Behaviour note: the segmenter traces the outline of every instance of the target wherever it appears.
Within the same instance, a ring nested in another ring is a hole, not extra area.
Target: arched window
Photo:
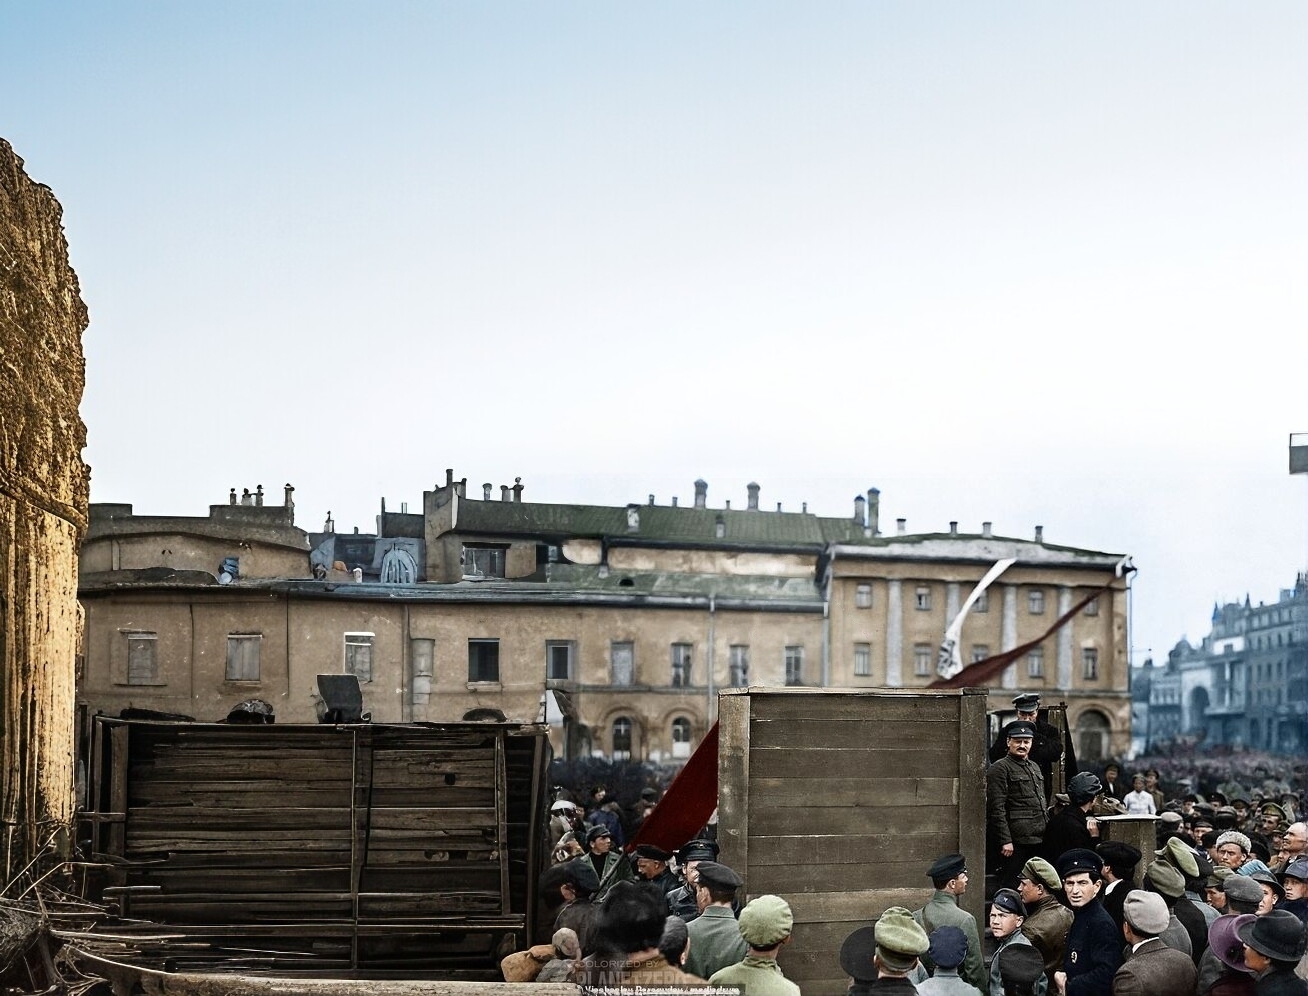
[[[632,721],[626,716],[615,719],[612,726],[612,760],[630,760],[632,749]]]
[[[688,758],[691,752],[691,725],[690,720],[684,717],[678,717],[671,722],[672,758],[680,760]]]
[[[1091,761],[1102,760],[1107,757],[1110,741],[1111,724],[1106,716],[1100,711],[1092,709],[1086,711],[1078,718],[1076,728],[1077,754],[1078,760]]]
[[[382,583],[412,584],[416,582],[417,574],[417,567],[414,558],[407,550],[392,548],[384,556],[381,567],[380,578]]]

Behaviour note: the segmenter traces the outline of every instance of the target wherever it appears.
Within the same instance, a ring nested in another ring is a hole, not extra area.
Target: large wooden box
[[[851,930],[874,921],[889,906],[921,907],[934,892],[926,871],[936,856],[957,851],[967,856],[972,883],[962,903],[983,925],[986,735],[986,690],[917,691],[748,688],[723,692],[719,699],[719,838],[722,860],[743,876],[748,897],[772,893],[787,899],[796,917],[792,940],[779,957],[784,972],[809,996],[844,994],[848,980],[838,965],[839,946]]]

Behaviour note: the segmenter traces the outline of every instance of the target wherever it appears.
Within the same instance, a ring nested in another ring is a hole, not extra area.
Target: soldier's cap
[[[1252,881],[1266,885],[1272,888],[1277,897],[1278,902],[1285,899],[1285,891],[1282,885],[1270,871],[1254,871],[1248,876]]]
[[[1249,837],[1240,831],[1228,830],[1219,835],[1216,846],[1220,847],[1225,844],[1233,843],[1240,847],[1243,852],[1248,853],[1252,850],[1252,844]]]
[[[1247,876],[1235,873],[1222,884],[1222,889],[1228,899],[1256,906],[1263,899],[1263,893],[1260,885]]]
[[[1082,872],[1089,872],[1092,877],[1099,877],[1102,873],[1103,861],[1094,851],[1082,848],[1067,851],[1060,855],[1057,862],[1057,868],[1061,878],[1065,881],[1070,875]]]
[[[1024,865],[1021,871],[1021,876],[1034,883],[1042,884],[1050,892],[1061,890],[1062,886],[1061,880],[1056,869],[1046,860],[1040,857],[1032,857]]]
[[[1125,919],[1138,934],[1155,937],[1162,933],[1167,927],[1170,919],[1170,913],[1161,895],[1140,890],[1133,890],[1125,897],[1123,909]]]
[[[1266,816],[1268,815],[1275,816],[1279,819],[1286,819],[1286,813],[1279,803],[1272,801],[1267,801],[1260,808],[1260,813]]]
[[[968,946],[966,935],[959,927],[947,925],[935,929],[929,936],[929,945],[928,952],[931,960],[939,967],[948,969],[955,968],[965,960]]]
[[[1226,867],[1215,867],[1207,877],[1205,883],[1206,887],[1211,888],[1221,888],[1225,881],[1236,873],[1231,869]]]
[[[749,902],[740,913],[738,925],[741,936],[749,945],[759,948],[765,948],[779,943],[790,935],[793,925],[793,914],[787,902],[777,895],[761,895]]]
[[[1006,987],[1013,984],[1028,986],[1034,984],[1044,972],[1044,963],[1043,956],[1035,946],[1030,944],[1008,944],[1000,952],[998,956],[1001,981]]]
[[[715,891],[731,891],[740,887],[744,882],[734,870],[727,866],[713,861],[701,860],[696,867],[695,873],[699,884]]]
[[[1250,805],[1249,801],[1242,797],[1237,797],[1230,798],[1230,805],[1234,808],[1239,806],[1243,806],[1247,809]]]
[[[891,907],[884,911],[875,924],[874,933],[877,954],[886,967],[894,971],[909,971],[920,956],[929,950],[929,940],[925,931],[914,919],[910,911],[903,907]]]
[[[589,858],[579,856],[564,863],[564,882],[582,889],[588,894],[594,893],[599,887],[599,879]]]
[[[672,854],[655,845],[646,843],[643,843],[636,846],[634,850],[637,857],[640,857],[665,862],[671,860]]]
[[[1178,837],[1171,837],[1162,848],[1155,851],[1155,856],[1169,863],[1187,878],[1196,878],[1199,874],[1198,862],[1193,851]]]
[[[586,831],[586,842],[591,843],[601,837],[612,837],[610,829],[602,824],[596,824]]]
[[[875,949],[875,931],[873,926],[867,925],[854,930],[843,940],[838,957],[840,968],[856,982],[869,984],[877,978],[878,972],[873,960]]]
[[[1237,937],[1250,948],[1275,961],[1296,962],[1304,956],[1308,941],[1303,922],[1290,911],[1274,910],[1237,928]]]
[[[992,901],[992,907],[1007,913],[1025,917],[1027,913],[1026,907],[1018,893],[1010,889],[998,889],[994,895]]]
[[[1011,723],[1006,727],[1005,732],[1006,737],[1012,739],[1034,739],[1035,728],[1033,724],[1027,721],[1019,720]]]
[[[937,858],[926,872],[927,876],[934,880],[948,880],[956,878],[966,870],[966,858],[961,854],[954,853],[941,856]]]
[[[1294,878],[1299,880],[1308,881],[1308,856],[1300,855],[1291,861],[1284,870],[1281,875],[1282,883],[1287,878]]]
[[[1177,898],[1183,895],[1185,890],[1185,881],[1180,871],[1165,861],[1160,860],[1150,864],[1145,874],[1146,878],[1158,893],[1169,898]]]
[[[676,853],[679,862],[683,864],[692,861],[715,860],[719,853],[720,848],[715,841],[703,839],[694,839],[685,843]]]
[[[1249,972],[1248,967],[1244,960],[1244,946],[1238,937],[1238,929],[1252,922],[1257,918],[1253,913],[1234,915],[1229,914],[1220,916],[1209,925],[1208,932],[1209,945],[1216,957],[1227,966],[1241,972]]]
[[[1040,702],[1040,694],[1027,692],[1019,694],[1013,698],[1012,702],[1015,709],[1019,711],[1026,712],[1034,711],[1038,709]]]
[[[1127,843],[1119,841],[1104,841],[1095,848],[1105,864],[1111,866],[1121,872],[1128,872],[1137,866],[1142,856],[1139,849]]]
[[[1213,791],[1208,794],[1208,802],[1223,806],[1228,805],[1228,799],[1226,795],[1219,791]]]

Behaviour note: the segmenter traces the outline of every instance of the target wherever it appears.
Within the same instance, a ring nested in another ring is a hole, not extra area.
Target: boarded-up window
[[[157,633],[138,632],[126,634],[127,644],[127,685],[152,685],[159,684],[157,653]]]
[[[344,636],[344,673],[353,674],[362,682],[372,681],[372,656],[374,633],[348,632]]]
[[[499,641],[495,639],[469,639],[468,644],[468,682],[496,682],[500,681],[499,660]]]
[[[227,639],[226,681],[260,681],[261,634],[230,634]]]

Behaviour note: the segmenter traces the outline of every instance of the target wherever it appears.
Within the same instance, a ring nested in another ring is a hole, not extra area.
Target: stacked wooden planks
[[[548,740],[543,727],[474,723],[437,726],[239,726],[98,719],[94,737],[92,812],[96,848],[116,869],[101,894],[117,900],[125,923],[111,928],[120,933],[143,920],[155,938],[163,927],[174,937],[136,945],[142,957],[183,969],[240,965],[251,971],[322,973],[494,973],[501,947],[530,937],[537,864],[543,858]]]

